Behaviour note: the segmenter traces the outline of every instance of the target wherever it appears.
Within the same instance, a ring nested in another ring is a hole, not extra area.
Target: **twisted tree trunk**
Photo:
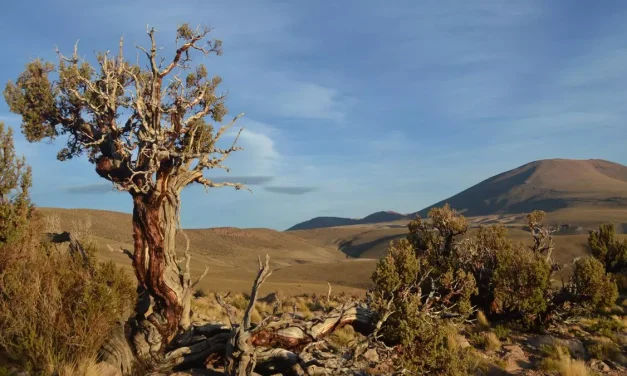
[[[175,238],[178,219],[178,198],[174,193],[172,198],[151,193],[146,195],[135,195],[133,199],[134,203],[133,220],[134,254],[133,265],[138,282],[154,299],[153,312],[159,314],[165,322],[158,323],[159,334],[169,341],[176,332],[183,313],[184,301],[184,288],[180,279],[180,269],[176,261]]]
[[[175,340],[181,342],[181,336],[188,335],[191,323],[191,306],[192,290],[195,284],[191,283],[189,245],[184,249],[185,257],[178,258],[176,250],[176,235],[179,223],[180,194],[181,188],[174,184],[168,185],[168,179],[163,179],[159,185],[162,189],[144,194],[133,194],[133,232],[134,242],[133,265],[140,289],[145,290],[150,299],[149,310],[138,310],[132,340],[137,357],[151,369],[151,364],[158,368],[165,360],[166,352],[176,348],[170,344]],[[184,267],[178,264],[186,260]]]

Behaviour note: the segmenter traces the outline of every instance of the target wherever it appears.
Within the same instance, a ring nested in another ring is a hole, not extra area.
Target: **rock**
[[[609,365],[602,361],[597,359],[593,359],[590,363],[589,367],[593,370],[595,371],[602,372],[609,372],[611,369]]]
[[[363,357],[370,363],[375,363],[375,364],[379,362],[379,356],[377,351],[375,350],[377,349],[369,349],[364,353]]]
[[[527,355],[519,345],[506,345],[502,347],[505,353],[502,358],[506,363],[505,369],[510,372],[515,371],[519,371],[523,369],[528,369],[532,366],[530,361]]]
[[[270,293],[266,296],[258,299],[259,302],[263,302],[271,304],[276,302],[280,300],[280,296],[275,292],[271,292],[273,293]]]
[[[572,338],[565,339],[561,338],[557,338],[551,335],[540,335],[542,336],[531,337],[527,342],[527,344],[537,349],[541,349],[542,346],[561,346],[567,348],[574,358],[583,359],[587,358],[588,354],[586,348],[582,342],[578,339]]]

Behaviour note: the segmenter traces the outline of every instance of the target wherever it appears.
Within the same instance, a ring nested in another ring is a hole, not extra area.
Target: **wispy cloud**
[[[276,73],[272,74],[264,73],[263,87],[253,87],[240,95],[242,99],[251,105],[257,111],[269,115],[289,118],[304,119],[313,119],[343,121],[355,103],[355,99],[342,93],[337,89],[320,85],[314,82],[292,80]]]
[[[275,179],[271,176],[226,176],[224,177],[209,178],[214,182],[218,183],[225,182],[229,182],[245,184],[245,185],[252,186],[265,185]]]
[[[274,193],[292,195],[302,195],[313,192],[318,189],[314,187],[300,187],[278,186],[269,186],[264,188],[264,190]]]
[[[113,192],[116,192],[110,183],[97,183],[95,184],[82,185],[76,186],[66,187],[61,190],[71,194],[101,194]]]

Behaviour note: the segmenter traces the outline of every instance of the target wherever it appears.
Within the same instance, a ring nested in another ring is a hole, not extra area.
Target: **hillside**
[[[392,212],[378,212],[359,220],[335,217],[319,217],[297,224],[287,231],[365,224],[377,224],[408,220],[417,215],[425,217],[431,208],[442,206],[447,203],[466,216],[485,216],[523,213],[538,209],[550,212],[571,208],[585,208],[589,211],[604,210],[627,210],[627,166],[603,160],[584,160],[551,159],[532,162],[489,178],[453,196],[436,203],[410,215],[404,215]]]
[[[424,216],[430,208],[441,206],[448,203],[454,208],[468,216],[527,212],[538,209],[549,212],[570,207],[598,207],[627,209],[627,167],[616,163],[602,160],[580,160],[553,159],[532,162],[517,168],[489,178],[453,196],[432,205],[417,213]]]
[[[295,225],[286,231],[305,230],[310,229],[342,226],[366,224],[372,224],[389,222],[404,219],[408,216],[391,211],[381,211],[369,215],[363,218],[359,219],[336,217],[317,217],[312,219]]]
[[[266,229],[210,228],[212,229],[188,229],[183,231],[189,237],[193,275],[200,275],[207,265],[211,271],[201,283],[202,288],[220,291],[249,291],[251,282],[255,277],[258,265],[257,257],[267,254],[271,256],[271,263],[277,275],[272,277],[265,287],[268,291],[280,290],[286,293],[326,292],[328,288],[327,282],[331,281],[346,284],[333,287],[336,292],[344,291],[348,293],[362,293],[364,280],[339,280],[332,275],[333,270],[326,272],[324,265],[342,263],[348,265],[345,255],[335,247],[325,247],[289,233]],[[132,250],[132,223],[130,214],[102,210],[78,209],[38,208],[38,210],[47,221],[48,230],[55,231],[87,232],[99,245],[98,257],[102,260],[111,260],[131,271],[130,260],[120,252],[110,252],[108,245],[116,250],[121,247]],[[320,265],[316,280],[298,280],[298,271],[292,272],[290,267]],[[183,236],[177,236],[177,250],[185,250],[185,240]]]

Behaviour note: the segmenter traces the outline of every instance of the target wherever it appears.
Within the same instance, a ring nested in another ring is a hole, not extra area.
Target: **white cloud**
[[[242,90],[240,96],[248,105],[254,107],[256,111],[271,115],[289,118],[318,119],[337,121],[342,121],[355,103],[355,99],[343,94],[337,89],[311,82],[292,80],[279,73],[267,74],[264,80],[252,83],[253,86],[246,91]]]
[[[234,174],[238,175],[253,176],[274,176],[278,173],[277,169],[281,161],[281,156],[276,147],[275,141],[273,137],[278,135],[278,131],[270,125],[249,119],[242,119],[235,125],[244,128],[241,133],[237,144],[244,149],[233,153],[226,162],[226,165],[230,167]],[[240,130],[236,128],[225,134],[225,142],[231,143]]]

